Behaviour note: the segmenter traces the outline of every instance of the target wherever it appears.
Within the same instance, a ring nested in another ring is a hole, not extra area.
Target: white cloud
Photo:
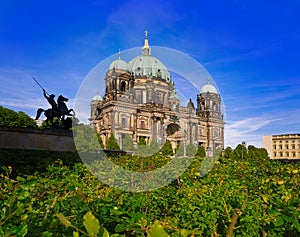
[[[258,147],[262,147],[262,137],[267,134],[264,134],[259,132],[259,130],[274,122],[283,119],[281,118],[268,118],[261,116],[263,117],[255,117],[234,121],[230,121],[225,124],[225,146],[229,146],[233,148],[234,148],[239,144],[241,144],[244,140],[248,145],[253,145]]]

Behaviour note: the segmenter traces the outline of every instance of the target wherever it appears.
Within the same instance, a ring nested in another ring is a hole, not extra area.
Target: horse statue
[[[43,112],[46,118],[45,122],[52,127],[59,128],[64,128],[68,129],[72,126],[72,122],[71,118],[65,118],[65,116],[75,116],[75,113],[73,109],[68,109],[67,105],[64,103],[68,101],[68,98],[63,97],[65,96],[60,95],[57,100],[57,106],[52,106],[52,108],[45,110],[43,108],[39,108],[37,111],[36,120],[40,117]],[[47,99],[49,102],[49,98],[53,100],[52,101],[51,105],[53,105],[54,97],[54,95],[49,95],[51,96],[47,97],[44,92],[44,95]],[[53,119],[57,118],[56,119],[56,120]]]

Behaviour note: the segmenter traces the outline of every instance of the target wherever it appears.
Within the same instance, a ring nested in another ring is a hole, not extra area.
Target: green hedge
[[[299,218],[300,214],[299,197],[300,171],[299,164],[282,163],[251,156],[243,156],[243,160],[235,156],[214,160],[215,166],[210,165],[212,160],[204,159],[195,159],[187,171],[179,178],[167,186],[150,192],[132,193],[118,190],[103,184],[92,175],[80,161],[76,153],[71,153],[32,151],[0,150],[2,171],[0,179],[0,236],[72,236],[74,229],[63,225],[57,215],[61,213],[73,225],[84,231],[84,216],[88,213],[92,213],[109,232],[129,236],[146,236],[157,219],[170,236],[226,236],[235,207],[240,210],[240,214],[235,225],[233,236],[260,236],[264,232],[271,236],[299,236],[300,230]],[[120,156],[118,162],[124,162],[137,169],[140,159],[134,159],[129,162],[129,156]]]

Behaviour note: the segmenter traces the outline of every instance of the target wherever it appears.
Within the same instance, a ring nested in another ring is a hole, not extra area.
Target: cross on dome
[[[148,31],[145,31],[145,38],[144,45],[142,51],[143,49],[143,55],[150,55],[150,50],[151,50],[149,46],[148,39]]]
[[[121,53],[120,48],[118,54],[118,59],[121,59]]]

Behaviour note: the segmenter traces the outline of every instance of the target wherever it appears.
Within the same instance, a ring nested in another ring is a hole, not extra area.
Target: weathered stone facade
[[[205,147],[209,155],[212,155],[216,149],[223,149],[224,145],[224,123],[221,108],[221,98],[216,89],[209,81],[201,89],[196,99],[197,106],[190,100],[186,107],[180,105],[175,86],[167,69],[162,62],[158,59],[150,55],[150,48],[148,44],[148,38],[146,34],[145,44],[142,50],[142,55],[136,57],[128,63],[121,59],[119,53],[119,58],[111,63],[105,78],[106,90],[103,98],[98,95],[94,97],[91,103],[91,125],[96,127],[105,145],[112,132],[119,142],[120,148],[125,134],[129,134],[132,138],[134,144],[137,144],[140,138],[144,137],[148,145],[154,138],[160,146],[167,140],[171,141],[173,148],[177,146],[178,142],[182,141],[186,144],[192,143],[196,145],[201,145]]]

